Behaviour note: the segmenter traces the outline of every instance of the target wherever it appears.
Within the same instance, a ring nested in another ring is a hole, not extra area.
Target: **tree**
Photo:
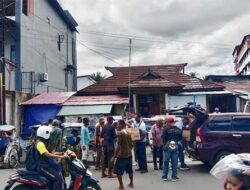
[[[192,77],[197,77],[199,74],[196,72],[191,72],[188,74]]]
[[[102,75],[102,73],[100,72],[95,72],[97,73],[93,73],[90,75],[96,83],[98,83],[102,81],[106,78],[106,75]]]

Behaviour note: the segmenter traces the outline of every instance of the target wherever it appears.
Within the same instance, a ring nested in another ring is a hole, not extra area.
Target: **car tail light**
[[[201,143],[205,141],[205,139],[201,134],[201,128],[198,128],[196,132],[196,140],[197,142],[201,142]]]

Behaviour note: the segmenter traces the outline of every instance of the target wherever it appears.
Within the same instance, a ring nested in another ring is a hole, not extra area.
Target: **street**
[[[134,180],[135,186],[134,190],[161,190],[166,189],[177,190],[209,190],[222,189],[221,183],[219,182],[209,174],[209,170],[202,163],[195,161],[188,161],[187,164],[191,167],[191,171],[184,171],[186,172],[179,171],[179,175],[180,179],[178,182],[163,182],[161,179],[161,171],[153,171],[153,165],[149,163],[149,173],[145,174],[141,174],[137,172],[133,173],[135,174]],[[109,178],[104,179],[100,178],[100,173],[92,170],[94,177],[100,180],[100,184],[103,190],[114,190],[118,185],[117,179],[107,179]],[[1,190],[3,189],[9,176],[15,171],[13,170],[5,169],[1,169],[1,175],[0,182]],[[128,178],[126,174],[124,177],[124,184],[128,184]],[[125,188],[128,189],[130,188]]]

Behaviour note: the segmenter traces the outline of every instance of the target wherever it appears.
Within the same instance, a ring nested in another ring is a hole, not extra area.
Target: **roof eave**
[[[63,10],[63,9],[57,0],[47,0],[50,4],[57,12],[62,18],[62,19],[68,26],[72,31],[78,32],[79,31],[75,28],[79,25],[78,24],[70,13],[66,10],[67,11]]]

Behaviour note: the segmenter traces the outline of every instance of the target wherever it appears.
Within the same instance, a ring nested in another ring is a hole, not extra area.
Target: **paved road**
[[[204,165],[199,162],[191,162],[191,161],[187,163],[189,164],[192,170],[184,172],[179,172],[180,181],[176,182],[163,182],[161,179],[161,175],[162,175],[160,171],[154,171],[152,165],[153,164],[149,164],[149,173],[145,174],[141,174],[135,171],[135,190],[162,190],[166,189],[173,190],[217,190],[222,189],[220,183],[215,179],[209,175],[208,170]],[[117,186],[117,179],[100,179],[100,172],[93,171],[95,177],[100,180],[100,184],[103,190],[114,190]],[[11,170],[1,169],[0,172],[0,190],[2,190],[5,185],[9,175],[15,171]],[[125,176],[125,184],[129,183],[128,182],[127,176]],[[130,188],[125,188],[128,189]]]

